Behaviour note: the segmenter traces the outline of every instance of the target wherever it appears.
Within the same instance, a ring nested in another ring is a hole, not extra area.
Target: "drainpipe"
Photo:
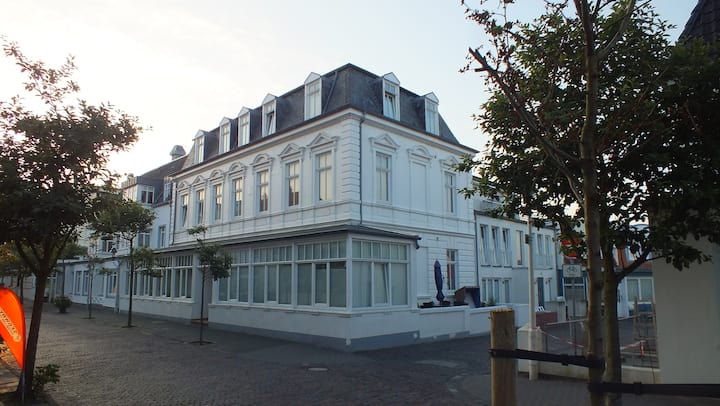
[[[363,109],[362,116],[359,123],[359,189],[360,205],[359,209],[360,213],[360,225],[364,224],[363,223],[363,161],[362,130],[362,125],[366,118],[366,113]]]

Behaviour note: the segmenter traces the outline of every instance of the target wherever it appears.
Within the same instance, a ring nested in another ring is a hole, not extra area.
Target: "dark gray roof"
[[[372,73],[351,64],[347,64],[321,76],[322,80],[322,111],[319,116],[306,121],[304,117],[304,84],[276,98],[276,132],[269,137],[277,136],[287,131],[319,118],[347,108],[355,108],[368,114],[386,118],[383,114],[383,77]],[[425,132],[425,120],[424,97],[400,87],[400,119],[398,123],[415,130]],[[262,140],[262,105],[250,110],[250,144]],[[205,133],[203,161],[208,161],[218,154],[218,127]],[[427,134],[433,137],[437,137],[450,143],[459,145],[458,141],[440,115],[439,120],[439,135]],[[230,151],[238,149],[237,131],[238,119],[234,117],[231,121],[231,140]],[[194,164],[191,159],[187,159],[184,169]]]
[[[692,12],[680,36],[681,41],[691,38],[699,38],[708,43],[714,42],[720,39],[720,0],[699,0]]]
[[[164,189],[165,185],[164,179],[179,171],[183,168],[186,159],[188,155],[174,160],[159,167],[149,171],[139,176],[127,179],[122,185],[122,189],[138,184],[142,185],[153,186],[155,191],[154,196],[154,204],[164,203],[167,199],[165,199],[165,193]]]

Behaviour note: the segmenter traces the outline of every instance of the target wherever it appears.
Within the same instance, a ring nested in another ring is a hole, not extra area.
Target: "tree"
[[[205,286],[206,280],[211,278],[216,281],[219,279],[228,277],[232,259],[227,253],[220,253],[221,246],[216,244],[209,244],[205,241],[204,237],[207,230],[205,226],[201,225],[188,230],[189,235],[197,235],[196,239],[197,243],[196,248],[198,254],[201,267],[201,293],[200,334],[198,343],[201,345],[206,342],[203,341],[205,292]],[[199,237],[202,233],[203,238]]]
[[[500,11],[468,9],[468,17],[483,26],[492,43],[488,49],[470,49],[470,67],[484,74],[492,94],[476,119],[481,129],[491,137],[485,155],[476,160],[468,157],[459,169],[478,172],[479,180],[470,194],[476,192],[503,199],[502,213],[511,216],[521,213],[551,220],[560,225],[562,239],[579,242],[573,249],[586,259],[589,286],[587,358],[607,360],[605,370],[593,367],[589,372],[590,383],[622,381],[617,320],[617,285],[645,261],[663,259],[680,269],[709,258],[686,243],[688,235],[720,241],[718,150],[716,109],[720,100],[715,90],[719,88],[717,64],[707,57],[707,50],[698,44],[672,47],[665,38],[666,23],[658,19],[649,1],[637,6],[634,0],[595,2],[576,0],[574,13],[566,2],[546,2],[546,12],[528,24],[509,20],[507,10],[513,1],[504,1]],[[631,264],[615,263],[613,250],[626,247],[637,257]],[[591,393],[592,404],[619,403],[619,397]],[[600,317],[603,302],[605,315]]]
[[[96,217],[90,222],[90,226],[98,237],[109,236],[114,236],[127,242],[129,249],[128,259],[130,264],[129,275],[129,294],[128,317],[127,327],[133,327],[132,322],[132,313],[134,278],[136,263],[136,259],[134,251],[134,241],[137,236],[149,228],[152,224],[155,218],[155,213],[151,210],[144,207],[138,202],[126,199],[116,195],[105,195],[104,199],[106,203],[104,210],[98,213]]]
[[[13,60],[26,76],[25,91],[36,98],[39,112],[26,106],[22,97],[16,96],[7,101],[0,102],[0,201],[0,243],[10,242],[14,244],[23,263],[36,277],[36,288],[26,349],[25,378],[27,395],[31,395],[31,384],[34,372],[44,293],[48,276],[52,273],[64,246],[74,239],[77,228],[92,218],[95,211],[95,197],[102,184],[112,182],[112,173],[106,168],[110,153],[124,150],[136,140],[140,129],[136,118],[127,115],[108,104],[94,105],[76,98],[79,88],[72,78],[75,67],[72,57],[58,68],[47,67],[43,62],[31,60],[23,54],[17,44],[3,40],[3,53]]]

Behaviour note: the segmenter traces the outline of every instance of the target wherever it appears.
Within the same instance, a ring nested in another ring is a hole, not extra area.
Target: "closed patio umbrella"
[[[442,274],[441,265],[437,259],[434,264],[434,272],[436,287],[438,292],[436,296],[437,300],[442,303],[445,297],[442,292],[443,286],[443,278]]]

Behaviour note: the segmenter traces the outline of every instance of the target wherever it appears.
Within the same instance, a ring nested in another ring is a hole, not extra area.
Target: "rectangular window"
[[[163,225],[158,227],[158,232],[157,247],[160,248],[165,247],[166,231],[166,227],[167,226]]]
[[[117,293],[117,283],[118,277],[117,272],[113,272],[105,275],[106,287],[105,291],[107,297],[114,297]]]
[[[408,305],[408,276],[407,249],[406,245],[382,242],[354,240],[352,245],[353,267],[352,271],[353,307],[359,308],[363,307],[397,305]]]
[[[457,266],[458,254],[457,250],[449,249],[446,252],[446,276],[447,288],[452,291],[456,290],[457,284]]]
[[[222,218],[222,203],[223,197],[222,188],[222,184],[218,184],[213,186],[213,196],[214,204],[213,213],[215,221],[220,221]]]
[[[315,81],[310,83],[305,86],[305,94],[306,98],[305,103],[305,120],[318,116],[321,112],[321,82],[319,79]]]
[[[493,261],[493,265],[497,266],[501,265],[502,261],[502,257],[503,255],[501,242],[500,237],[500,231],[498,227],[493,227],[491,228],[493,244],[494,252]]]
[[[263,106],[263,136],[267,136],[276,133],[276,106],[274,101]]]
[[[199,163],[203,161],[204,157],[204,136],[201,135],[195,139],[195,149],[194,153],[195,163]]]
[[[154,202],[154,187],[145,185],[141,185],[139,186],[140,190],[140,202],[146,204],[153,204]]]
[[[317,199],[320,201],[327,201],[333,199],[332,178],[332,171],[331,152],[324,152],[316,156],[316,171]]]
[[[150,237],[151,235],[150,230],[146,230],[138,234],[137,241],[137,246],[140,247],[149,247],[150,245]]]
[[[175,257],[175,267],[173,271],[172,279],[173,283],[172,296],[182,298],[192,298],[192,276],[193,270],[192,266],[193,262],[193,255],[186,255]]]
[[[239,117],[239,125],[238,134],[239,142],[238,140],[240,146],[245,145],[249,143],[249,136],[250,128],[249,124],[250,118],[249,113],[243,115]]]
[[[492,252],[489,234],[488,227],[487,225],[480,225],[478,229],[478,237],[480,241],[478,245],[479,255],[479,260],[482,265],[488,265],[491,263],[491,259],[493,255]]]
[[[231,127],[229,122],[228,122],[220,126],[219,133],[219,146],[218,153],[221,154],[225,152],[229,151],[230,145],[230,133]]]
[[[426,99],[425,102],[425,115],[426,131],[433,134],[439,134],[439,123],[438,106],[437,104]]]
[[[399,120],[398,109],[398,86],[387,81],[384,81],[384,92],[383,101],[384,115],[389,118]]]
[[[511,266],[511,257],[512,253],[511,251],[510,230],[503,227],[502,232],[502,265],[507,266]]]
[[[204,201],[205,199],[204,190],[198,190],[195,195],[196,215],[196,222],[195,224],[199,225],[204,223]]]
[[[300,201],[300,178],[299,171],[300,166],[299,161],[294,161],[286,164],[286,189],[288,194],[288,198],[287,203],[289,208],[290,207],[298,205]]]
[[[269,210],[269,175],[268,170],[264,170],[257,173],[257,182],[258,204],[258,212],[265,212]]]
[[[238,217],[242,215],[243,188],[242,182],[243,180],[242,178],[238,178],[233,180],[233,217]]]
[[[445,206],[446,212],[451,213],[456,213],[456,204],[457,194],[455,178],[455,173],[445,171],[444,174],[445,200]]]
[[[390,202],[391,162],[391,158],[388,154],[378,153],[376,155],[376,197],[379,202]]]
[[[514,254],[515,261],[514,265],[523,265],[524,261],[524,254],[525,250],[524,239],[524,233],[520,230],[516,230],[515,250]]]
[[[181,200],[180,221],[183,227],[187,227],[188,211],[189,195],[185,194],[181,196]]]

